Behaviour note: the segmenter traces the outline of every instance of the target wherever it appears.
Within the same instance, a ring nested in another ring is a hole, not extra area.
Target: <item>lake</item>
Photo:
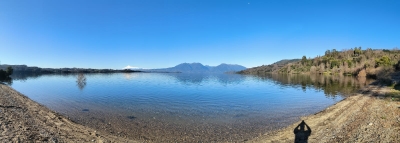
[[[278,75],[272,74],[260,75],[216,74],[152,73],[116,73],[112,74],[57,74],[29,76],[23,75],[13,75],[12,87],[33,100],[69,118],[75,122],[91,127],[102,133],[108,133],[137,140],[156,142],[207,142],[242,141],[257,137],[269,131],[285,127],[299,120],[299,117],[316,113],[334,104],[368,84],[372,82],[372,80],[341,76]]]

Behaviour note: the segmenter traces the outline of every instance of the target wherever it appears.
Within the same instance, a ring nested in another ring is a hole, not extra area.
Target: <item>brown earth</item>
[[[391,89],[374,86],[370,86],[354,96],[351,96],[336,104],[314,115],[307,116],[301,118],[311,127],[312,132],[308,142],[400,142],[400,102],[387,99],[381,99],[379,98]],[[101,134],[90,128],[77,124],[66,118],[31,100],[8,86],[0,84],[0,142],[97,142],[136,142],[126,138],[118,137],[108,134]],[[293,130],[300,122],[300,121],[283,129],[269,132],[246,142],[293,142],[294,138]]]
[[[400,143],[400,102],[389,99],[383,99],[382,95],[390,91],[391,89],[374,86],[369,86],[354,96],[351,96],[320,112],[314,115],[304,117],[300,118],[305,121],[310,127],[312,131],[308,141],[312,143],[347,142],[375,142],[396,143]],[[280,130],[267,133],[249,142],[260,142],[264,143],[271,142],[294,142],[294,129],[301,121],[298,122],[286,128]]]
[[[135,142],[124,138],[121,138],[110,135],[104,135],[96,133],[96,131],[92,129],[75,123],[65,117],[60,115],[37,103],[16,91],[8,86],[0,84],[0,142]]]

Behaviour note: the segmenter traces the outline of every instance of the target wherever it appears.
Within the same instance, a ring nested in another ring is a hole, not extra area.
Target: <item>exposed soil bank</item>
[[[0,84],[0,142],[30,142],[28,141],[37,142],[135,142],[124,138],[117,137],[110,135],[104,135],[96,133],[96,131],[92,129],[75,123],[65,117],[58,114],[35,102],[6,85]]]
[[[311,128],[312,132],[309,138],[309,142],[313,143],[316,142],[382,142],[393,143],[400,142],[400,102],[396,101],[392,101],[389,99],[379,99],[381,94],[383,95],[391,89],[374,86],[368,86],[355,96],[351,96],[320,112],[314,115],[307,116],[302,118]],[[288,127],[281,130],[269,132],[255,139],[249,142],[294,142],[294,135],[293,130],[301,121],[298,122]]]
[[[349,97],[338,103],[314,115],[301,118],[311,127],[312,132],[308,142],[400,142],[400,102],[387,99],[377,99],[376,95],[381,95],[389,89],[374,86],[370,86],[362,91],[363,94]],[[25,96],[5,85],[0,84],[0,142],[25,142],[29,141],[38,142],[135,142],[122,137],[118,137],[108,134],[101,134],[90,128],[77,124],[66,118],[31,100]],[[268,132],[255,139],[243,142],[293,142],[294,138],[293,130],[301,121],[281,130]]]

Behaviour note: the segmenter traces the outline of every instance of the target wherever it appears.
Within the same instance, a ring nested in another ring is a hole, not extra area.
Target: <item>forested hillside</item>
[[[368,76],[374,77],[379,76],[385,76],[382,74],[391,74],[394,70],[399,69],[400,51],[399,49],[395,48],[391,50],[383,49],[374,49],[368,48],[364,50],[360,47],[355,47],[357,48],[339,51],[335,49],[327,50],[323,56],[318,56],[314,58],[310,59],[303,56],[301,60],[294,62],[290,62],[280,67],[276,64],[248,69],[244,71],[238,72],[244,74],[257,74],[270,72],[277,73],[284,73],[295,74],[299,73],[320,74],[345,75]]]
[[[244,74],[262,74],[267,72],[269,73],[278,71],[279,69],[283,67],[289,63],[294,63],[300,61],[300,59],[293,59],[289,60],[285,59],[286,60],[281,60],[272,64],[268,65],[264,65],[240,71],[237,73]]]

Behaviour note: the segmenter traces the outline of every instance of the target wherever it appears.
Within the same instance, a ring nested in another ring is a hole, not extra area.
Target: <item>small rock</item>
[[[369,126],[373,125],[373,123],[369,123]]]
[[[93,140],[95,139],[91,140],[93,142],[96,140]]]

